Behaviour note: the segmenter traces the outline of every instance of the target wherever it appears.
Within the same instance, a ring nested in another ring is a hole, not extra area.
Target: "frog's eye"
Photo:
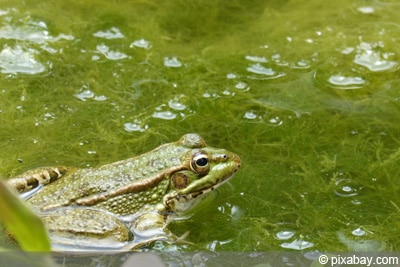
[[[195,172],[201,175],[204,175],[208,173],[210,167],[209,164],[208,155],[202,152],[197,152],[193,157],[191,161],[191,169]]]

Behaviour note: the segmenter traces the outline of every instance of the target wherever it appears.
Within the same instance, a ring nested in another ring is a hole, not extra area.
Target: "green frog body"
[[[174,237],[165,226],[172,220],[184,216],[207,197],[209,193],[229,179],[240,168],[240,158],[235,154],[226,150],[206,146],[204,141],[198,134],[185,134],[176,142],[165,144],[149,152],[139,156],[94,168],[77,169],[61,167],[53,168],[49,167],[27,172],[16,178],[8,180],[9,184],[19,192],[26,192],[24,198],[43,220],[49,231],[53,250],[128,250],[135,249],[157,240],[171,241]]]

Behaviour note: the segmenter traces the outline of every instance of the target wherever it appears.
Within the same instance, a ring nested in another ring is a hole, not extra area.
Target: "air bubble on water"
[[[228,73],[227,75],[227,79],[234,79],[238,76],[236,74],[232,73]]]
[[[222,91],[222,94],[226,96],[232,96],[235,94],[228,89],[226,89]]]
[[[135,47],[146,49],[150,49],[151,47],[151,46],[150,42],[144,39],[138,39],[140,40],[136,40],[130,44],[131,49],[132,48]]]
[[[363,6],[365,7],[360,7],[356,9],[361,13],[366,14],[371,14],[375,12],[374,8],[369,6]]]
[[[107,59],[114,60],[120,60],[128,57],[127,55],[121,52],[117,51],[112,51],[107,45],[103,44],[100,44],[96,46],[97,51],[104,55]]]
[[[106,39],[113,39],[124,38],[124,36],[117,27],[113,27],[109,29],[104,31],[99,31],[93,34],[93,36]]]
[[[303,240],[297,240],[297,239],[290,243],[282,243],[281,246],[283,248],[291,249],[296,250],[303,250],[314,246],[314,244],[310,242]]]
[[[347,47],[343,49],[342,48],[341,53],[346,55],[351,53],[355,50],[354,47]]]
[[[295,232],[293,231],[281,231],[277,232],[275,236],[276,236],[277,239],[282,240],[287,240],[294,236]]]
[[[341,179],[336,182],[336,188],[334,191],[334,192],[337,196],[344,197],[350,197],[358,195],[357,189],[354,188],[354,185],[353,187],[350,179]]]
[[[269,61],[264,57],[254,56],[253,56],[247,55],[245,58],[250,61],[262,63],[265,63]]]
[[[164,66],[169,67],[178,68],[182,66],[182,63],[176,58],[178,57],[171,57],[173,58],[165,57],[164,60]]]
[[[283,124],[283,122],[279,117],[275,117],[270,119],[269,118],[269,122],[274,125],[277,126],[279,126]]]
[[[15,73],[35,74],[44,72],[46,69],[45,65],[41,63],[36,60],[34,55],[39,53],[34,49],[24,49],[18,45],[13,48],[5,45],[3,49],[1,50],[0,55],[0,64],[1,72],[4,73],[17,74]]]
[[[247,68],[247,71],[257,74],[259,74],[271,76],[275,74],[275,70],[274,72],[271,68],[267,68],[263,66],[259,63],[257,63],[252,65]]]
[[[169,100],[168,105],[171,108],[175,110],[182,110],[186,109],[186,105],[185,105],[178,101],[180,100],[177,98],[176,98]]]
[[[389,70],[395,67],[398,63],[394,61],[387,60],[390,54],[386,53],[381,53],[381,51],[384,46],[382,42],[375,43],[371,43],[361,42],[357,48],[358,52],[355,56],[354,61],[355,63],[368,68],[369,70],[374,72],[381,71]]]
[[[252,111],[248,111],[244,114],[244,118],[252,120],[257,118],[257,114]]]
[[[128,122],[124,124],[124,127],[125,131],[130,132],[144,132],[148,127],[146,124],[143,128],[140,124],[136,123]]]
[[[171,120],[176,118],[177,116],[176,114],[170,111],[161,111],[159,112],[154,112],[152,116],[153,118],[157,118],[167,120]]]
[[[235,88],[242,90],[246,90],[250,89],[246,83],[242,82],[238,82],[237,84],[236,82]]]
[[[74,95],[77,97],[77,98],[83,101],[87,101],[85,100],[90,99],[94,97],[95,96],[94,92],[93,92],[90,90],[86,90],[82,91]]]
[[[367,233],[365,231],[360,228],[358,228],[354,230],[353,229],[352,234],[355,236],[363,236]]]
[[[103,101],[107,100],[107,97],[103,95],[99,95],[101,96],[96,96],[95,95],[94,100],[99,101]]]
[[[339,89],[356,89],[360,88],[366,83],[364,79],[360,77],[351,77],[340,75],[332,75],[328,80],[328,81],[334,88]]]

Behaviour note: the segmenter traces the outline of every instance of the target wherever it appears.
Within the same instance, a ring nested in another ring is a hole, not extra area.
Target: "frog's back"
[[[108,192],[114,188],[121,188],[128,185],[135,184],[139,184],[144,181],[166,172],[175,166],[181,166],[185,153],[191,149],[177,144],[178,143],[170,143],[161,146],[149,152],[136,157],[101,166],[97,168],[92,168],[80,169],[66,173],[62,178],[44,187],[39,194],[35,194],[28,200],[30,204],[43,210],[50,209],[57,207],[77,204],[81,205],[85,203],[83,200],[81,203],[74,203],[78,199],[94,199],[94,196]],[[164,192],[156,192],[161,196],[168,188],[168,180],[162,182],[162,186],[157,188],[158,191],[162,188]],[[147,195],[153,191],[149,189]],[[94,205],[88,201],[87,204]]]

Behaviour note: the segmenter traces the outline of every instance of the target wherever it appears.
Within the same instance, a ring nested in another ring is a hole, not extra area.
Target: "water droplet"
[[[296,250],[303,250],[314,246],[314,244],[310,242],[302,240],[294,240],[293,242],[289,243],[282,243],[281,246],[283,248],[291,249]]]
[[[139,39],[141,40],[136,40],[130,44],[131,49],[133,47],[137,47],[146,49],[150,49],[151,47],[151,46],[150,42],[149,42],[144,39]]]
[[[164,111],[162,112],[154,112],[152,116],[153,118],[157,118],[166,120],[170,120],[175,119],[177,115],[174,113],[170,111]]]
[[[295,232],[293,231],[278,231],[280,232],[276,233],[276,238],[280,240],[285,240],[289,239],[294,236]]]
[[[275,72],[270,68],[266,68],[259,63],[256,63],[247,68],[247,71],[258,74],[266,75],[271,76],[275,74]]]
[[[176,58],[178,57],[174,57],[170,58],[166,57],[164,59],[164,66],[168,67],[172,67],[177,68],[182,66],[182,63]]]

